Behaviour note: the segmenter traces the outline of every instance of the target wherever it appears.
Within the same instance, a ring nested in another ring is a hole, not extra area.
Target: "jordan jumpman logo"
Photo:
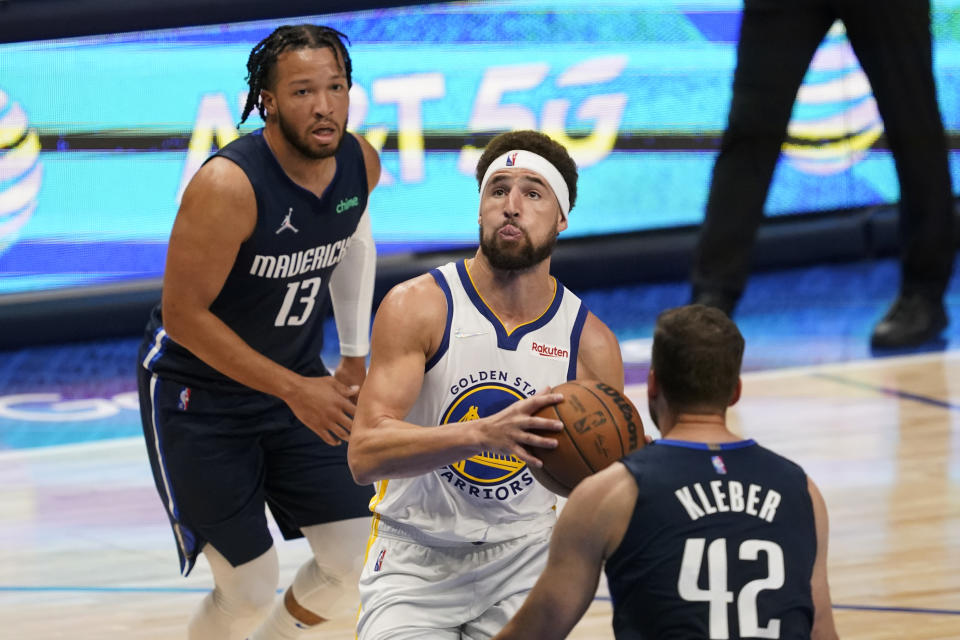
[[[290,208],[281,225],[274,233],[279,234],[283,231],[288,229],[293,231],[294,233],[298,233],[298,229],[292,225],[291,221],[292,211],[294,210]]]

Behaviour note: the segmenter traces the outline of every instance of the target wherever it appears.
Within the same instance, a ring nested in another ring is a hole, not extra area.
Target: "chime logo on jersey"
[[[352,198],[344,199],[339,202],[336,208],[336,213],[342,213],[346,211],[359,205],[359,196],[353,196]]]
[[[525,463],[513,456],[484,452],[448,466],[440,472],[440,476],[465,493],[478,499],[506,500],[522,492],[534,483]],[[500,382],[484,382],[461,391],[443,414],[442,424],[465,422],[490,416],[517,401],[526,397],[521,391]]]

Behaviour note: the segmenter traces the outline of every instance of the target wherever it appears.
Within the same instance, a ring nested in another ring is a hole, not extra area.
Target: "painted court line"
[[[914,401],[951,410],[956,410],[960,411],[960,404],[953,403],[900,390],[895,388],[872,384],[840,376],[823,373],[811,373],[811,377],[827,380],[848,386],[868,390],[875,391],[883,395]]]
[[[840,377],[841,373],[899,366],[924,364],[942,361],[960,360],[960,350],[875,358],[837,363],[829,363],[742,373],[741,378],[746,382],[752,380],[763,380],[804,376],[814,376],[832,379],[835,375],[838,382],[847,379]],[[634,399],[645,397],[646,384],[635,384],[626,386],[625,390],[628,396]],[[914,399],[922,401],[939,402],[917,395]]]
[[[123,449],[133,446],[144,447],[144,437],[126,437],[124,438],[112,438],[101,440],[70,444],[33,447],[24,449],[13,449],[0,451],[0,460],[14,460],[39,458],[64,454],[77,454],[97,452],[115,449]]]
[[[873,611],[882,612],[913,613],[940,615],[955,615],[960,616],[960,610],[938,609],[910,607],[890,607],[863,605],[848,605],[834,604],[833,609]]]
[[[939,361],[960,360],[960,350],[863,359],[844,362],[826,363],[748,372],[741,375],[742,379],[771,379],[818,373],[837,374],[849,371],[866,370],[895,366],[925,364]]]
[[[87,593],[206,593],[210,591],[210,587],[198,588],[176,587],[111,587],[89,586],[41,586],[37,585],[23,586],[10,585],[6,586],[0,585],[0,593],[19,592],[23,593],[38,592],[64,592]]]
[[[854,385],[895,396],[942,407],[952,410],[960,410],[960,405],[884,387],[870,385],[845,378],[841,374],[846,372],[902,365],[913,365],[940,361],[960,359],[960,350],[895,356],[836,363],[830,363],[743,373],[742,377],[745,381],[795,377],[800,376],[814,376],[844,384]],[[131,447],[143,447],[142,437],[125,437],[71,444],[46,446],[0,451],[0,460],[14,460],[31,459],[62,454],[79,454]],[[645,397],[646,384],[636,384],[625,387],[626,394],[636,402],[642,402]]]
[[[8,592],[71,592],[94,593],[208,593],[210,588],[166,587],[109,587],[87,586],[32,586],[0,585],[0,593]],[[960,610],[941,609],[912,607],[901,607],[833,604],[834,609],[905,613],[913,613],[933,615],[955,615],[960,616]],[[611,600],[609,596],[596,596],[593,600],[607,602]],[[277,589],[277,593],[281,593],[284,589]]]
[[[960,610],[908,607],[877,606],[867,605],[846,605],[833,603],[833,609],[852,610],[859,610],[898,613],[915,613],[933,615],[955,615],[960,616]],[[594,601],[605,601],[609,602],[612,599],[608,596],[596,596]]]

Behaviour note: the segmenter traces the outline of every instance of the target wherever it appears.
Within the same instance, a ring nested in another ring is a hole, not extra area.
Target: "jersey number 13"
[[[314,277],[308,279],[287,284],[287,291],[280,309],[275,319],[274,326],[280,327],[287,326],[300,326],[305,323],[313,311],[317,295],[320,289],[321,277]]]

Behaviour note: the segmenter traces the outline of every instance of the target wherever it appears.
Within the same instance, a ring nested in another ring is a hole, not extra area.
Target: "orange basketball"
[[[563,393],[564,399],[560,403],[543,408],[534,415],[559,420],[565,425],[562,432],[538,432],[538,435],[557,438],[558,446],[554,449],[532,448],[531,452],[545,463],[541,469],[530,468],[531,472],[546,488],[565,497],[584,478],[604,468],[645,444],[644,433],[639,413],[631,401],[613,387],[596,380],[575,380],[554,387],[552,392]]]

